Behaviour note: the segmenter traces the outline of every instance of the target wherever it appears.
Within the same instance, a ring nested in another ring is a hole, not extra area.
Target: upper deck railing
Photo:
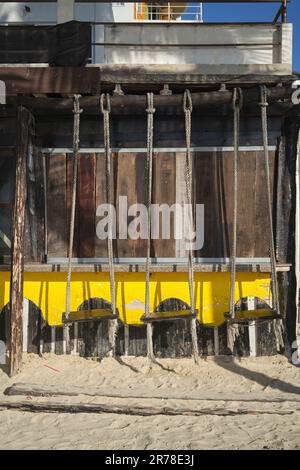
[[[136,2],[134,5],[134,21],[165,21],[169,22],[174,21],[183,21],[202,22],[202,2],[196,2],[191,3],[187,2],[177,3],[172,2],[164,3],[160,3]]]
[[[41,63],[58,64],[63,66],[91,64],[164,65],[202,65],[204,70],[213,70],[215,74],[234,73],[254,74],[259,72],[269,74],[290,74],[292,70],[292,25],[286,23],[286,1],[272,0],[258,0],[258,2],[281,3],[276,15],[270,22],[212,23],[184,20],[189,3],[178,3],[182,8],[181,17],[176,9],[177,19],[154,19],[152,10],[151,19],[140,18],[133,21],[123,21],[93,20],[76,16],[80,21],[63,23],[53,28],[27,22],[13,26],[11,22],[6,22],[6,26],[0,28],[1,37],[0,64],[30,63]],[[85,56],[79,60],[72,59],[76,48]],[[56,37],[60,38],[61,51],[57,60],[52,59],[57,55],[57,43]],[[174,3],[160,1],[156,7],[165,5],[167,9]],[[204,0],[200,3],[212,3],[216,0]],[[42,40],[36,41],[38,31]],[[243,0],[243,2],[254,3],[250,0]],[[242,3],[242,0],[232,0],[238,3]],[[153,1],[147,7],[154,5]]]

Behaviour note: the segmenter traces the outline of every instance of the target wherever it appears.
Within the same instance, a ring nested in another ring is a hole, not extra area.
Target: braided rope
[[[83,111],[80,107],[80,95],[74,95],[73,110],[74,117],[73,126],[73,165],[72,188],[71,213],[70,218],[69,238],[68,255],[68,266],[67,277],[66,300],[66,318],[68,318],[70,313],[70,295],[72,268],[71,263],[73,251],[76,207],[77,189],[78,163],[78,155],[80,143],[80,115]]]
[[[110,113],[111,111],[110,98],[109,94],[101,94],[100,101],[100,107],[103,118],[104,145],[105,159],[106,187],[106,196],[107,204],[113,204],[113,190],[112,186],[113,176],[113,170],[111,154],[110,135]],[[114,261],[113,259],[114,255],[113,244],[112,221],[111,219],[108,225],[108,234],[107,243],[109,267],[110,291],[113,316],[116,315],[116,305],[115,284]],[[115,355],[116,343],[117,320],[110,320],[109,337],[113,355]]]
[[[147,116],[147,161],[146,165],[147,183],[147,240],[146,267],[146,281],[145,304],[145,314],[148,318],[150,315],[150,266],[151,244],[151,215],[152,193],[153,158],[153,123],[154,121],[153,116],[155,112],[154,103],[154,97],[153,93],[147,93],[147,110],[146,108]],[[152,337],[153,329],[151,323],[147,322],[147,354],[150,359],[154,359],[153,348],[153,342]]]
[[[73,121],[73,165],[72,188],[71,213],[70,216],[69,237],[68,256],[67,278],[66,289],[66,318],[68,318],[70,314],[71,279],[72,273],[72,267],[71,263],[73,251],[76,209],[77,189],[78,161],[78,155],[80,143],[80,115],[83,111],[80,107],[80,95],[74,95],[73,102],[73,112],[74,116]],[[65,348],[64,353],[67,353],[69,349],[70,338],[69,331],[69,326],[65,326],[63,332]]]
[[[238,202],[237,198],[238,194],[238,165],[239,143],[240,117],[240,110],[242,106],[242,90],[239,88],[234,88],[233,93],[232,105],[234,113],[233,132],[234,148],[233,171],[233,221],[232,236],[231,259],[231,268],[230,291],[230,314],[231,318],[235,318],[235,291],[236,269],[237,234],[237,218]]]
[[[280,316],[280,310],[278,290],[278,286],[276,268],[276,256],[274,238],[273,224],[272,203],[271,193],[270,176],[269,163],[268,140],[267,105],[268,107],[267,96],[267,89],[265,85],[260,85],[260,96],[261,100],[259,104],[261,108],[261,115],[262,129],[263,139],[264,155],[265,173],[267,193],[268,211],[268,216],[270,235],[270,250],[271,270],[272,292],[272,300],[273,308]]]
[[[192,234],[194,226],[192,202],[193,204],[192,195],[192,191],[193,184],[192,180],[193,174],[193,166],[191,154],[191,120],[193,107],[191,95],[189,90],[185,90],[183,97],[183,109],[185,117],[185,126],[186,148],[186,163],[185,178],[186,194],[189,213],[189,241],[190,239],[188,257],[188,282],[189,286],[190,306],[193,314],[195,310],[194,299],[194,256],[192,246]],[[191,319],[191,330],[193,354],[195,360],[197,363],[199,355],[196,326],[196,319]]]

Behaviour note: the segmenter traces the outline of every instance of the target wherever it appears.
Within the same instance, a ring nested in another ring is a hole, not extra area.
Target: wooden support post
[[[281,16],[282,22],[283,24],[287,22],[287,0],[283,0],[282,3]]]
[[[296,314],[297,310],[296,299],[297,286],[295,256],[296,258],[296,241],[295,237],[296,233],[296,202],[297,198],[296,183],[297,142],[299,133],[300,121],[292,115],[287,115],[282,128],[283,133],[279,144],[278,155],[278,163],[276,213],[277,222],[276,239],[278,263],[286,262],[291,264],[291,270],[287,273],[280,273],[279,279],[280,299],[280,308],[283,319],[283,337],[285,349],[285,354],[290,358],[292,351],[292,345],[296,339]],[[280,329],[278,324],[278,337],[280,337]]]
[[[124,324],[124,352],[125,356],[129,356],[129,348],[130,344],[129,327],[130,329],[129,325]]]
[[[22,365],[23,333],[23,293],[24,249],[25,215],[25,211],[27,192],[27,185],[26,166],[28,150],[30,145],[33,121],[32,116],[26,108],[19,106],[17,112],[17,140],[16,163],[15,193],[13,219],[12,248],[12,262],[11,267],[10,290],[10,361],[9,370],[10,376],[17,374],[21,369]]]

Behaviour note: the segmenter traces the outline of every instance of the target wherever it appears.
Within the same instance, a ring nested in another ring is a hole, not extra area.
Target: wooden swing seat
[[[153,312],[148,316],[147,317],[145,314],[141,317],[141,321],[145,323],[149,323],[162,321],[179,320],[183,320],[187,319],[196,318],[197,314],[198,314],[198,310],[194,310],[194,312],[188,309],[184,310],[172,311]]]
[[[99,309],[95,309],[85,310],[74,311],[69,313],[67,318],[65,311],[63,314],[63,324],[68,324],[73,323],[102,320],[114,320],[118,318],[116,314],[115,316],[110,308],[103,308]]]
[[[231,318],[230,313],[226,312],[224,315],[227,320],[229,324],[240,324],[247,323],[251,321],[264,321],[268,320],[281,319],[281,315],[277,313],[277,311],[271,308],[259,308],[261,309],[247,310],[239,310],[235,312],[235,318]]]

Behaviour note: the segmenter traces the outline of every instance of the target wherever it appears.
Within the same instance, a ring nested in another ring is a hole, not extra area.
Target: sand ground
[[[229,416],[135,416],[100,413],[85,414],[39,413],[11,410],[0,410],[0,449],[162,449],[166,450],[187,449],[300,449],[300,369],[290,364],[284,357],[246,358],[240,360],[229,357],[211,357],[201,360],[199,365],[195,365],[192,359],[172,359],[158,360],[159,364],[150,367],[147,358],[123,357],[119,361],[108,357],[101,362],[72,356],[46,355],[42,358],[34,355],[24,355],[24,370],[14,380],[8,377],[4,369],[0,369],[0,401],[53,401],[63,403],[109,403],[145,406],[149,405],[199,409],[204,408],[251,409],[253,414]],[[74,387],[82,387],[86,390],[100,388],[103,393],[123,395],[127,398],[95,397],[90,396],[37,398],[25,397],[6,397],[1,394],[5,388],[15,382]],[[282,397],[285,402],[277,403],[271,399]]]

